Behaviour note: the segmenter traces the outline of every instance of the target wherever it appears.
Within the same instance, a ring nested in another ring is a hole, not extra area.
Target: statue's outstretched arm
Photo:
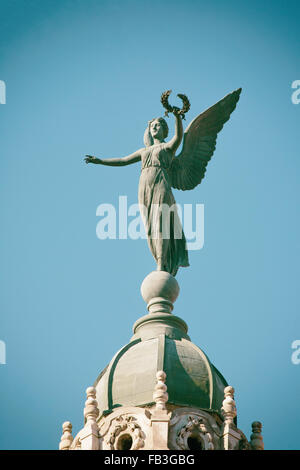
[[[87,155],[86,155],[85,159],[86,163],[90,163],[106,165],[111,166],[124,166],[135,163],[141,160],[141,152],[142,148],[132,154],[124,157],[119,158],[103,159],[97,158],[93,156]]]

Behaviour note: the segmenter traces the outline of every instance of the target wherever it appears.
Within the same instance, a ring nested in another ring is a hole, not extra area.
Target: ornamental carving
[[[239,429],[239,431],[241,435],[241,439],[239,441],[238,446],[238,450],[251,450],[250,445],[245,435]]]
[[[141,429],[141,428],[137,423],[135,418],[131,416],[118,416],[114,421],[110,432],[106,441],[106,443],[111,450],[137,450],[144,447],[144,434]]]
[[[184,450],[191,449],[191,444],[194,444],[196,448],[204,450],[214,450],[213,440],[212,436],[207,427],[203,418],[194,416],[189,416],[188,419],[187,424],[178,431],[177,436],[176,442],[180,449]]]

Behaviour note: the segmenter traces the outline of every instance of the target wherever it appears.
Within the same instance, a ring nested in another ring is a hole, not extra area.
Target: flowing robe
[[[167,143],[153,145],[144,149],[141,156],[142,164],[142,169],[139,184],[139,191],[138,195],[141,215],[144,223],[148,240],[148,245],[157,263],[160,258],[162,270],[166,271],[175,276],[180,266],[189,266],[188,253],[186,246],[186,242],[182,227],[178,214],[174,197],[172,192],[170,178],[168,170],[174,155],[171,150],[167,148]]]

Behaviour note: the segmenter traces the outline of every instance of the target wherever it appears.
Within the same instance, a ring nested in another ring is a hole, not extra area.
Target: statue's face
[[[155,138],[159,140],[163,140],[164,138],[164,130],[162,125],[160,121],[156,120],[155,120],[151,123],[150,128],[150,132],[153,138]]]

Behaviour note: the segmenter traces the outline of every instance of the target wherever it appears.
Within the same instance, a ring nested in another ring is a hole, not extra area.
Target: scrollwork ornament
[[[199,417],[193,416],[189,416],[188,419],[187,424],[181,428],[178,432],[176,442],[180,449],[185,450],[189,449],[188,442],[188,438],[192,436],[198,436],[203,444],[204,450],[214,450],[213,438],[206,425],[203,419]]]
[[[131,450],[137,450],[144,447],[144,435],[142,431],[140,426],[136,423],[135,418],[131,416],[119,416],[115,421],[111,431],[106,441],[106,443],[112,451],[117,449],[117,444],[119,439],[124,433],[129,434],[132,439],[132,443]]]
[[[239,431],[241,434],[241,438],[238,443],[238,450],[251,450],[250,444],[249,443],[245,435],[239,429]]]

